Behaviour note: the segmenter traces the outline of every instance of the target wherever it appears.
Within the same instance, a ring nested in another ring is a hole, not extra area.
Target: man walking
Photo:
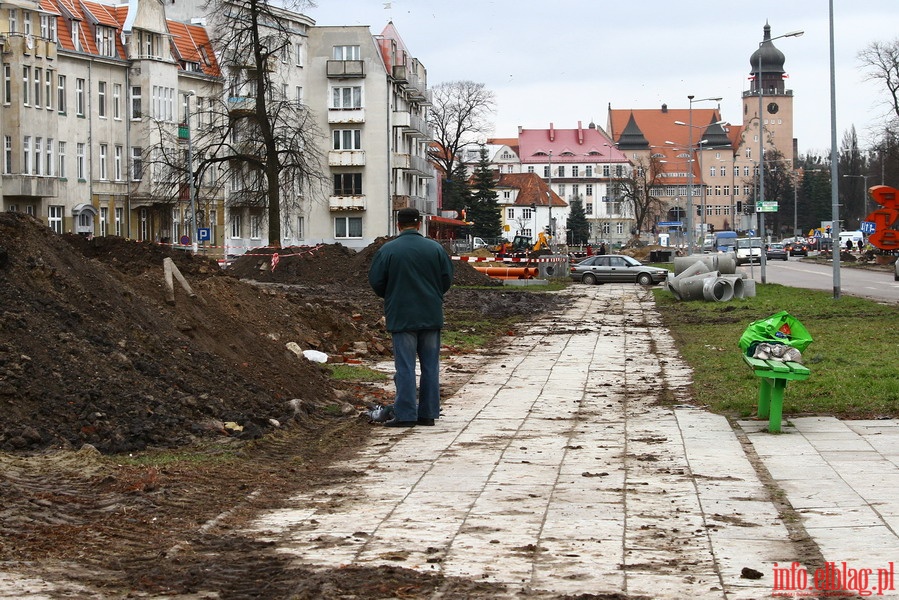
[[[421,220],[420,212],[413,208],[403,208],[397,214],[398,236],[381,247],[376,254],[369,270],[369,283],[376,294],[383,298],[387,329],[392,335],[396,373],[394,377],[396,389],[393,419],[384,424],[389,427],[411,427],[417,425],[433,425],[440,412],[439,381],[440,332],[444,324],[443,297],[452,285],[453,267],[447,252],[436,242],[423,236],[419,231]],[[415,377],[416,355],[419,362],[421,375],[417,402]]]

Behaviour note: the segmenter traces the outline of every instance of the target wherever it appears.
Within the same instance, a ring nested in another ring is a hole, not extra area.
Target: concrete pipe
[[[688,259],[693,257],[677,257],[675,260],[675,277],[687,277],[703,273],[707,273],[711,270],[707,264],[703,261],[685,261],[678,266],[678,262],[683,259]],[[681,265],[681,269],[679,272],[677,267]]]
[[[724,274],[732,274],[736,273],[736,262],[735,255],[731,253],[718,253],[714,254],[696,254],[683,257],[675,257],[674,262],[674,269],[676,276],[697,262],[701,262],[707,266],[710,271],[718,271]]]
[[[677,277],[673,284],[677,290],[676,297],[685,301],[703,299],[703,288],[707,279],[717,279],[720,275],[716,272],[710,272],[691,276],[685,278]]]
[[[709,278],[704,282],[703,289],[703,296],[705,300],[723,302],[730,301],[733,297],[733,285],[730,280],[720,277],[715,278]]]
[[[745,278],[743,281],[743,298],[751,298],[756,296],[756,283],[754,279]]]
[[[737,299],[741,299],[745,297],[744,276],[735,274],[733,275],[722,275],[722,277],[730,282],[733,288],[733,298]]]

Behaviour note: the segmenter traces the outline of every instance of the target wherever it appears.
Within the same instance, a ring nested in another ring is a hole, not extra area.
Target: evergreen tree
[[[460,211],[468,206],[471,200],[471,192],[466,167],[461,161],[457,161],[454,165],[453,170],[443,182],[443,193],[442,206],[444,210],[453,210]]]
[[[473,191],[467,215],[468,220],[474,222],[472,229],[472,235],[487,238],[494,238],[502,235],[501,218],[500,210],[497,200],[497,195],[494,190],[495,184],[494,176],[489,164],[487,150],[482,146],[480,150],[480,158],[473,175]]]
[[[567,222],[567,227],[570,238],[570,243],[574,245],[585,245],[589,239],[590,228],[587,220],[583,202],[580,195],[571,200],[569,214]]]

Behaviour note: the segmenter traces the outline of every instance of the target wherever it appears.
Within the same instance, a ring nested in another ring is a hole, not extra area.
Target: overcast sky
[[[392,19],[410,52],[426,66],[430,88],[444,81],[467,80],[483,83],[497,95],[496,137],[515,137],[518,128],[575,127],[580,119],[585,127],[591,120],[606,128],[608,108],[655,108],[666,102],[670,108],[687,108],[689,94],[697,98],[722,97],[720,107],[724,120],[741,124],[741,93],[749,87],[750,57],[762,39],[765,21],[771,23],[772,37],[803,29],[804,36],[773,41],[786,56],[787,88],[794,91],[795,134],[802,154],[812,151],[828,154],[831,141],[829,10],[827,0],[755,0],[737,5],[720,1],[606,0],[391,0],[316,0],[317,7],[303,10],[320,25],[368,25],[375,35]],[[854,124],[864,148],[887,112],[885,89],[865,80],[856,53],[873,41],[890,42],[899,38],[899,0],[834,0],[837,140]],[[709,108],[715,104],[704,102],[693,107]]]

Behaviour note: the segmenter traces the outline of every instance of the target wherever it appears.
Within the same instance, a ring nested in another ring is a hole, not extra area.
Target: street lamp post
[[[688,230],[688,253],[693,255],[694,245],[693,216],[692,212],[693,192],[693,148],[692,133],[693,129],[692,116],[692,106],[694,102],[713,101],[721,101],[722,97],[695,99],[695,95],[688,95],[689,107],[688,113],[689,141],[688,145],[690,149],[690,160],[688,176],[687,228]]]
[[[186,94],[185,103],[185,122],[187,130],[187,161],[189,192],[189,203],[191,215],[191,240],[194,254],[198,252],[198,243],[197,238],[198,232],[196,214],[196,192],[195,179],[193,171],[192,156],[192,139],[190,102],[190,98],[196,94],[195,90],[191,90]]]
[[[869,196],[867,183],[868,175],[864,175],[844,174],[843,178],[863,178],[863,192],[864,196],[863,215],[866,215],[869,211],[868,200]],[[864,216],[861,217],[864,219]]]
[[[764,140],[763,107],[762,54],[762,47],[766,42],[770,43],[777,39],[789,37],[798,37],[804,34],[804,31],[800,30],[784,34],[759,42],[758,49],[758,70],[756,74],[756,83],[758,98],[759,142],[759,193],[757,209],[762,209],[764,198]],[[766,284],[766,254],[762,248],[760,252],[760,265],[761,283]],[[759,233],[763,243],[765,235],[765,225],[764,212],[758,210]]]

